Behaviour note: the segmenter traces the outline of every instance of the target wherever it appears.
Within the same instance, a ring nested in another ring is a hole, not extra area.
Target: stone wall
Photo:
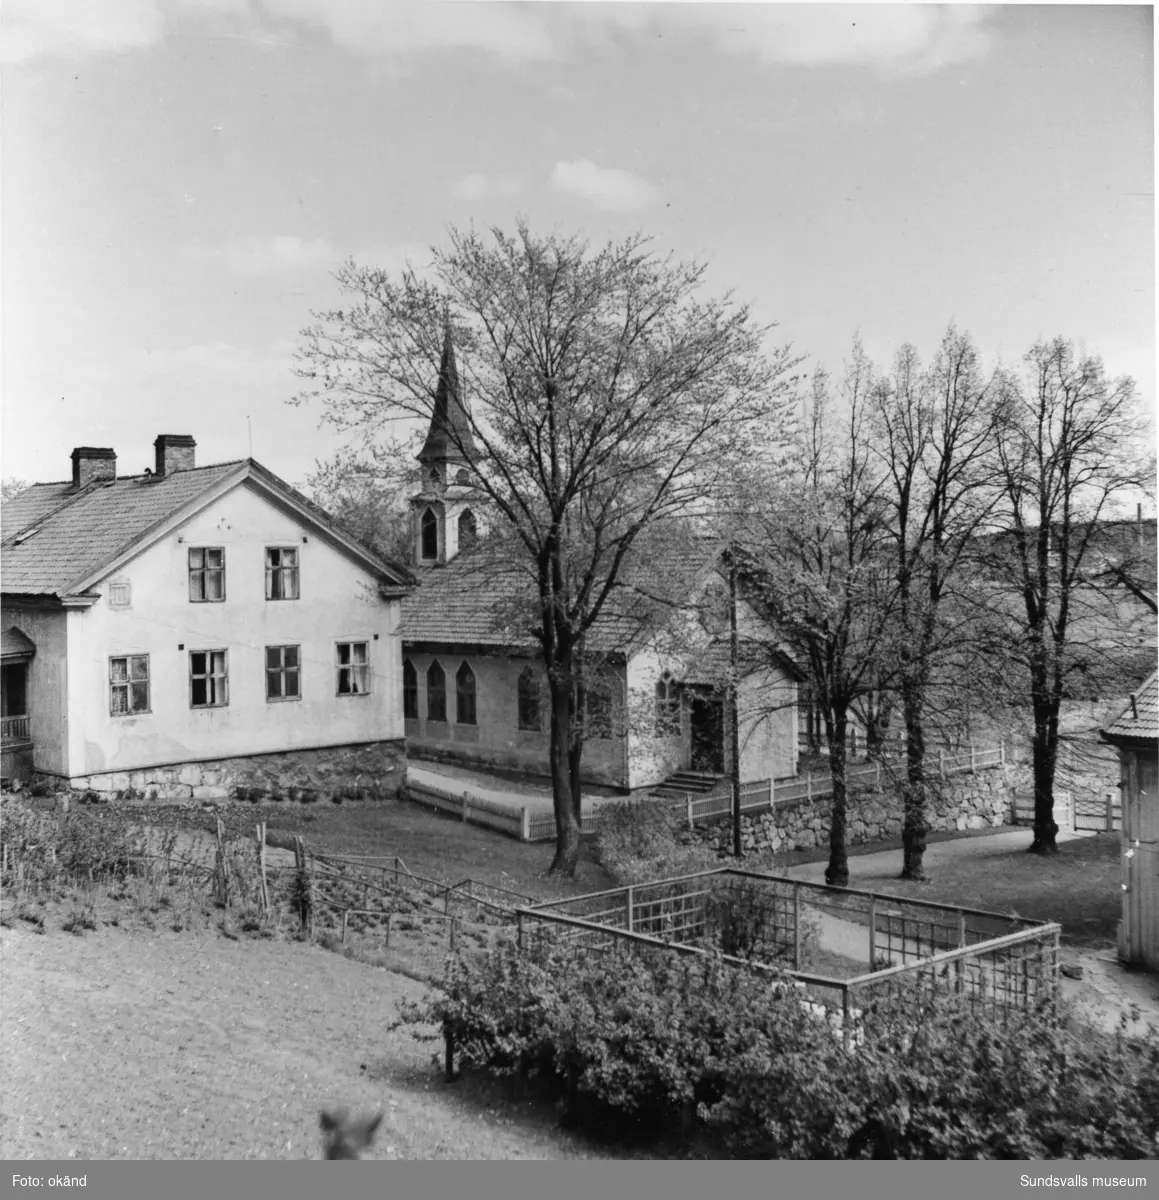
[[[1017,763],[931,781],[936,793],[930,804],[929,821],[931,831],[964,831],[1012,824],[1011,802],[1015,789],[1026,788],[1030,775],[1029,764]],[[811,849],[828,844],[831,797],[778,804],[773,811],[742,817],[742,837],[745,850],[755,852]],[[901,796],[898,792],[882,793],[863,787],[849,789],[847,808],[847,845],[872,843],[901,837],[903,816]],[[731,845],[731,819],[723,816],[719,821],[697,828],[696,835],[712,849]]]
[[[396,798],[406,781],[405,740],[399,739],[353,745],[226,758],[122,772],[98,773],[69,780],[72,789],[114,799],[139,799],[169,803],[238,800],[307,802],[346,799],[380,800]]]

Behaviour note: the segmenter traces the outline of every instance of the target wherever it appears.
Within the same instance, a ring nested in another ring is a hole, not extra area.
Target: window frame
[[[109,654],[109,713],[112,718],[131,717],[151,713],[151,671],[150,654]],[[143,684],[145,688],[145,707],[135,708],[132,704],[134,683]],[[123,687],[126,698],[126,709],[118,712],[114,705],[115,690]],[[114,662],[125,662],[125,676],[124,680],[114,678]],[[133,677],[133,662],[144,661],[145,675]]]
[[[228,648],[215,647],[207,649],[189,650],[188,655],[189,683],[189,708],[197,710],[229,707],[228,656]],[[194,700],[194,687],[197,680],[205,681],[207,700],[199,703]],[[205,670],[199,673],[194,670],[194,657],[198,655],[205,656]],[[214,658],[217,654],[221,656],[221,671],[216,671]],[[222,698],[210,700],[211,690],[216,696],[219,682]]]
[[[369,638],[348,638],[335,641],[336,696],[342,698],[356,698],[370,696],[372,689],[372,677]],[[343,689],[343,677],[352,679],[355,670],[362,670],[363,690]],[[354,647],[363,647],[365,657],[360,663],[354,659]],[[350,656],[348,661],[344,663],[341,656],[344,647],[349,648]]]
[[[275,544],[265,546],[265,598],[267,602],[290,602],[300,600],[301,596],[300,579],[301,566],[300,547],[296,545]],[[280,585],[284,593],[287,574],[293,584],[293,595],[273,595],[275,578],[281,581]],[[290,554],[294,556],[292,565],[288,566],[281,560],[275,565],[270,561],[273,554],[281,555]]]
[[[521,670],[517,679],[517,729],[522,732],[543,732],[542,682],[538,674],[532,666],[528,665]],[[534,705],[534,724],[530,723],[527,713],[529,705]]]
[[[434,658],[426,670],[427,692],[427,722],[447,723],[446,688],[446,672],[439,659]],[[432,681],[432,672],[437,668],[442,679],[436,687]],[[440,715],[435,715],[434,701],[438,700]]]
[[[265,698],[267,703],[281,703],[302,701],[302,662],[301,645],[293,643],[279,643],[264,646]],[[297,694],[288,695],[285,688],[286,675],[292,671],[296,677]],[[279,676],[282,693],[276,696],[270,695],[270,680],[273,675]],[[285,653],[288,649],[297,653],[297,664],[289,668],[285,663]],[[270,666],[270,651],[279,652],[279,665]]]
[[[655,686],[655,714],[656,736],[666,738],[680,737],[682,732],[681,723],[682,704],[676,681],[669,671],[665,671],[658,680]]]
[[[412,660],[408,656],[403,663],[403,710],[404,720],[419,720],[419,697],[418,672]]]
[[[187,572],[189,603],[223,603],[226,598],[226,548],[222,546],[207,546],[188,546],[187,551]],[[208,580],[211,573],[219,574],[220,578],[220,596],[214,597],[208,595]],[[220,553],[220,567],[212,567],[208,565],[207,556],[211,553]],[[202,596],[194,596],[194,580],[199,578]],[[195,566],[192,559],[195,554],[202,555],[201,566]]]
[[[469,662],[464,659],[455,673],[456,725],[477,726],[477,677]]]

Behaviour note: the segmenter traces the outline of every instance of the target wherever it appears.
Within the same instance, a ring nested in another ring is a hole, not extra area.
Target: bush
[[[461,1065],[500,1074],[539,1074],[563,1099],[569,1115],[595,1131],[608,1126],[645,1133],[695,1126],[730,1154],[746,1157],[821,1158],[1148,1158],[1159,1148],[1159,1040],[1101,1036],[1043,1013],[1011,1013],[1004,1025],[960,996],[944,995],[887,1016],[871,1016],[852,1049],[803,1000],[805,995],[786,977],[735,969],[713,955],[680,958],[660,951],[623,955],[582,951],[549,940],[522,954],[508,941],[477,957],[451,956],[442,986],[422,1002],[403,1005],[400,1024],[434,1026],[431,1038],[452,1034]]]
[[[621,883],[626,884],[713,868],[718,865],[716,854],[697,843],[686,845],[681,841],[682,819],[678,807],[659,801],[625,801],[600,807],[599,852],[602,865]]]

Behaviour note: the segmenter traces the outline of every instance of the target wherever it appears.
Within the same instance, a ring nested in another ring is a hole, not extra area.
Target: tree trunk
[[[923,865],[928,833],[927,810],[927,784],[925,766],[924,725],[922,715],[922,694],[920,688],[912,685],[904,689],[903,703],[906,733],[906,782],[903,790],[904,812],[903,835],[903,867],[900,879],[923,882],[926,878]]]
[[[572,783],[571,735],[573,724],[573,690],[569,680],[559,678],[560,673],[548,671],[551,700],[551,724],[550,757],[554,812],[557,829],[556,851],[548,872],[573,878],[579,858],[581,833]],[[578,757],[576,767],[578,774]]]
[[[1044,702],[1036,700],[1034,704],[1034,719],[1035,725],[1032,755],[1034,790],[1034,815],[1033,840],[1027,852],[1044,856],[1057,854],[1056,836],[1059,829],[1053,818],[1054,802],[1053,788],[1057,759],[1058,705],[1049,701]]]
[[[846,843],[846,747],[847,715],[841,711],[826,729],[832,779],[832,805],[829,843],[830,847],[830,858],[825,874],[826,884],[843,887],[848,886],[849,876]]]

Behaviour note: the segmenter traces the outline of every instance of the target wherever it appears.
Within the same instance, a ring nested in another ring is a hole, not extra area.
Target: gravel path
[[[370,1158],[564,1158],[581,1154],[566,1137],[549,1129],[515,1123],[441,1084],[431,1062],[434,1047],[388,1031],[399,997],[419,995],[422,986],[401,976],[366,967],[314,946],[255,940],[232,941],[215,934],[124,933],[107,928],[80,937],[7,928],[0,931],[2,977],[0,1159],[198,1159],[313,1158],[319,1156],[318,1108],[342,1103],[355,1110],[386,1109],[384,1127]]]

